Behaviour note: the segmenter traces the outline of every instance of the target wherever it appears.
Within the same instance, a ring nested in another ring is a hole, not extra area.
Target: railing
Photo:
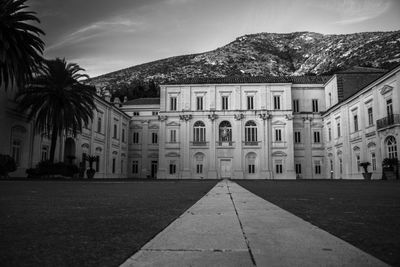
[[[243,141],[243,144],[246,146],[258,146],[260,142],[261,141]]]
[[[194,142],[190,142],[192,146],[208,146],[208,142],[204,141],[192,141]]]
[[[400,124],[400,114],[393,114],[384,118],[377,120],[377,128],[378,130],[392,125],[399,124]]]
[[[217,146],[223,146],[230,147],[234,145],[234,142],[232,141],[218,141],[216,142]]]

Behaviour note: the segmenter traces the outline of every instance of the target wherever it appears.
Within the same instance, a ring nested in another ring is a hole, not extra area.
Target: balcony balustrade
[[[395,125],[400,125],[400,114],[394,114],[390,115],[381,119],[377,120],[377,130],[381,130],[380,129]]]

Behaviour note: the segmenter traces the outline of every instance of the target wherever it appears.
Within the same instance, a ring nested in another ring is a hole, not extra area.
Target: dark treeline
[[[152,80],[146,81],[139,80],[135,80],[129,83],[120,83],[116,85],[111,86],[104,89],[111,93],[113,99],[116,97],[120,98],[122,102],[125,96],[126,96],[128,100],[140,98],[159,97],[160,91],[160,86],[156,82]]]

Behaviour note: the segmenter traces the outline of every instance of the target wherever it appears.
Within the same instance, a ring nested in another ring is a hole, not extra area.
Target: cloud
[[[339,18],[332,23],[333,24],[346,25],[351,24],[358,23],[375,18],[383,14],[388,11],[391,5],[393,0],[312,0],[307,3],[310,5],[315,6],[325,10],[327,12],[331,12],[335,14]]]
[[[45,48],[47,52],[56,49],[63,47],[67,45],[71,45],[79,43],[93,38],[104,34],[110,31],[118,31],[122,32],[131,33],[136,31],[138,26],[142,25],[142,23],[128,18],[122,17],[115,17],[111,19],[106,21],[99,21],[85,26],[71,33],[60,38],[61,39],[57,42]]]

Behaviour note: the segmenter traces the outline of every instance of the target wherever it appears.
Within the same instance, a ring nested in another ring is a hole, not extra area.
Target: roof
[[[366,67],[354,66],[354,67],[341,71],[336,72],[336,74],[347,74],[362,73],[366,73],[364,74],[371,73],[385,73],[388,71],[385,69],[378,68]]]
[[[340,73],[336,74],[337,78],[337,83],[339,102],[346,99],[360,90],[373,81],[385,74],[385,72],[373,73],[375,72],[365,73],[354,73],[347,72],[349,73]]]
[[[127,101],[123,103],[124,107],[126,105],[150,105],[154,104],[155,105],[160,104],[160,98],[137,98],[139,99],[135,99]]]
[[[229,77],[210,77],[192,78],[180,80],[166,82],[163,84],[170,85],[193,84],[218,84],[251,83],[281,83],[304,84],[325,84],[329,80],[331,76],[235,76]]]

